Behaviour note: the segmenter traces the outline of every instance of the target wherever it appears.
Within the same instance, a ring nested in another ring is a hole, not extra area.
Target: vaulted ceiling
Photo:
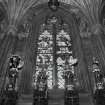
[[[27,17],[27,14],[29,17],[31,10],[29,13],[30,8],[33,8],[35,14],[37,15],[37,14],[39,10],[39,6],[42,10],[43,9],[43,5],[43,4],[46,4],[46,5],[44,5],[44,7],[46,7],[48,2],[50,1],[55,2],[53,1],[58,1],[60,2],[60,6],[63,7],[64,7],[64,9],[70,12],[72,12],[76,14],[78,16],[84,16],[86,19],[88,24],[91,26],[98,24],[100,24],[100,19],[101,13],[103,6],[104,6],[102,2],[104,1],[101,0],[0,0],[0,14],[2,14],[4,15],[0,15],[0,18],[1,22],[4,18],[2,17],[6,17],[5,19],[7,22],[9,28],[8,29],[12,27],[10,26],[17,28],[18,26],[22,21],[23,20]],[[37,7],[38,7],[38,9],[34,9]]]
[[[96,15],[99,11],[102,6],[103,2],[102,4],[102,0],[0,0],[1,3],[5,10],[7,14],[7,16],[9,20],[9,22],[11,22],[17,20],[18,17],[18,20],[22,18],[27,12],[30,9],[28,8],[35,7],[37,6],[35,5],[42,4],[46,3],[50,1],[54,2],[55,1],[59,1],[62,5],[62,3],[70,8],[68,8],[68,10],[69,12],[71,8],[72,7],[78,8],[82,13],[88,17],[90,17],[86,15],[91,15],[92,18],[94,18],[94,14]],[[74,8],[74,12],[77,12],[76,8],[75,10]]]

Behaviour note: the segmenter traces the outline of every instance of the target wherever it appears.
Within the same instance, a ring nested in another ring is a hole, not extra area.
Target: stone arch
[[[75,16],[69,11],[65,10],[61,7],[56,12],[52,12],[49,8],[46,3],[45,4],[41,4],[35,7],[30,9],[30,10],[32,13],[32,18],[31,22],[32,26],[32,30],[29,37],[28,41],[29,43],[29,47],[31,48],[27,48],[30,50],[28,54],[28,56],[30,56],[32,63],[31,67],[30,68],[31,70],[29,71],[33,72],[32,68],[33,70],[34,68],[34,64],[36,63],[35,59],[36,55],[37,42],[38,38],[39,30],[40,25],[44,23],[46,19],[47,16],[52,15],[59,16],[57,17],[61,16],[64,21],[68,24],[70,29],[72,33],[73,48],[74,56],[75,57],[79,60],[78,65],[78,67],[76,69],[77,74],[76,74],[78,79],[79,79],[80,86],[81,86],[80,88],[85,90],[89,90],[91,88],[87,85],[89,85],[89,81],[87,73],[87,66],[85,62],[83,53],[82,48],[81,40],[79,32],[79,29],[77,25]],[[31,93],[32,86],[26,83],[26,84],[25,87],[23,86],[21,87],[24,87],[24,90],[26,86],[27,87],[30,89],[25,89],[28,90],[30,90],[30,91]],[[30,81],[32,78],[33,77],[29,75]],[[65,8],[65,4],[63,7]],[[35,15],[33,15],[34,13]],[[36,11],[36,14],[35,13]]]
[[[34,53],[31,55],[35,56],[36,55],[36,51],[34,50],[34,52],[33,49],[36,49],[37,48],[37,44],[38,32],[40,24],[42,24],[45,20],[46,18],[45,17],[50,15],[53,14],[57,16],[61,16],[65,22],[69,25],[70,29],[71,30],[72,30],[73,47],[73,49],[75,58],[76,56],[79,60],[79,63],[77,69],[78,74],[81,74],[77,76],[79,77],[78,78],[80,79],[80,84],[84,83],[85,84],[80,86],[82,86],[81,89],[85,89],[87,90],[89,89],[88,84],[89,83],[87,74],[86,73],[86,65],[84,61],[84,57],[83,55],[81,41],[79,33],[79,30],[77,26],[76,27],[76,22],[75,18],[76,19],[74,15],[70,12],[68,10],[68,12],[62,8],[61,7],[57,10],[59,11],[53,12],[48,8],[47,4],[41,4],[39,5],[39,9],[38,8],[38,6],[36,7],[39,12],[38,13],[34,18],[33,16],[32,23],[32,32],[30,37],[31,39],[31,47],[32,51],[33,51],[32,53]],[[44,7],[41,11],[41,7],[40,9],[41,5]],[[83,76],[84,79],[80,78]],[[33,12],[34,10],[34,9],[36,10],[34,7]],[[34,62],[35,64],[35,61]]]

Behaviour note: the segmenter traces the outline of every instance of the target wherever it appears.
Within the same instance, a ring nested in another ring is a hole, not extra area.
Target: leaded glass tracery
[[[43,30],[43,31],[40,35],[38,39],[38,49],[37,53],[36,66],[36,75],[38,75],[39,71],[43,70],[47,71],[48,78],[48,82],[47,80],[48,83],[48,86],[51,90],[52,86],[52,74],[53,66],[52,68],[53,64],[53,55],[52,57],[53,51],[53,46],[52,48],[53,44],[52,34],[46,29],[47,30]]]
[[[57,46],[57,68],[58,74],[57,72],[58,78],[58,87],[60,88],[64,88],[65,84],[65,81],[62,75],[63,75],[63,72],[66,68],[66,62],[68,58],[68,56],[72,56],[72,43],[71,39],[70,34],[63,29],[59,29],[61,30],[58,30],[56,42]],[[67,64],[68,66],[71,64]]]
[[[66,31],[69,29],[67,24],[60,25],[60,24],[57,18],[56,17],[52,17],[47,20],[47,24],[43,24],[41,25],[38,40],[37,52],[36,63],[36,71],[35,69],[36,79],[39,73],[39,72],[43,70],[46,71],[46,72],[48,76],[48,81],[47,79],[48,84],[48,88],[51,89],[54,87],[54,82],[57,81],[58,88],[60,88],[64,89],[65,87],[65,81],[62,75],[63,75],[64,70],[69,69],[70,65],[71,64],[66,62],[69,60],[68,58],[72,57],[72,42],[70,32]],[[72,68],[71,70],[73,71],[74,69]],[[55,76],[53,75],[57,75],[57,77]],[[54,28],[55,26],[56,28],[56,29]],[[54,74],[55,73],[57,74]]]

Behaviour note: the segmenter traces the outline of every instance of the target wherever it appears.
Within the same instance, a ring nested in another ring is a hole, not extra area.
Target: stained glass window
[[[71,39],[70,34],[67,30],[69,29],[67,26],[67,24],[64,24],[63,26],[59,23],[57,18],[55,17],[54,17],[51,19],[46,20],[48,21],[46,25],[44,24],[42,24],[40,28],[41,28],[39,33],[38,42],[37,52],[36,65],[35,72],[36,76],[36,78],[41,70],[45,70],[48,76],[48,81],[47,79],[48,84],[48,88],[51,89],[52,89],[54,84],[54,80],[58,79],[57,80],[57,82],[58,88],[62,88],[63,90],[65,87],[65,81],[62,75],[63,75],[63,71],[64,71],[66,67],[67,70],[67,65],[69,68],[69,64],[66,64],[67,59],[68,61],[68,57],[72,56],[72,43]],[[57,73],[57,78],[54,77],[56,77],[54,73]],[[52,72],[55,70],[57,72]],[[53,28],[56,27],[56,29]]]

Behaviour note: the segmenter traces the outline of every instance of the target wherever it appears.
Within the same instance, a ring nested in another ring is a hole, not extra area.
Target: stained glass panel
[[[41,34],[38,39],[38,48],[36,62],[36,75],[40,74],[39,73],[39,71],[44,70],[45,70],[48,76],[48,82],[47,80],[49,89],[52,89],[52,77],[53,65],[52,67],[53,63],[53,54],[52,56],[53,52],[53,46],[52,48],[53,44],[53,41],[52,36],[50,32],[47,31],[49,30],[44,30]]]
[[[63,29],[59,31],[57,35],[57,42],[56,40],[57,48],[57,68],[58,74],[57,72],[58,80],[58,88],[63,88],[61,89],[65,88],[65,81],[63,77],[63,72],[66,68],[66,62],[68,58],[67,56],[72,55],[72,47],[71,49],[72,45],[71,38],[69,34],[64,30]],[[68,65],[69,67],[69,64]]]
[[[64,89],[65,87],[65,81],[62,75],[63,75],[64,70],[71,69],[68,67],[72,67],[70,65],[69,58],[72,58],[72,41],[70,35],[70,34],[67,30],[67,24],[64,24],[64,28],[61,26],[56,17],[51,18],[53,19],[48,19],[48,21],[46,25],[44,24],[42,24],[40,28],[41,28],[40,35],[39,33],[38,41],[37,46],[38,44],[37,51],[36,64],[36,68],[35,73],[37,78],[39,71],[45,70],[47,75],[48,75],[48,79],[47,81],[49,90],[50,89],[52,89],[55,84],[55,79],[57,82],[58,88]],[[56,29],[52,29],[55,27],[56,25]],[[67,61],[69,62],[67,65]],[[56,76],[57,74],[57,78]],[[56,32],[53,32],[54,31]],[[72,69],[73,71],[73,68]]]

